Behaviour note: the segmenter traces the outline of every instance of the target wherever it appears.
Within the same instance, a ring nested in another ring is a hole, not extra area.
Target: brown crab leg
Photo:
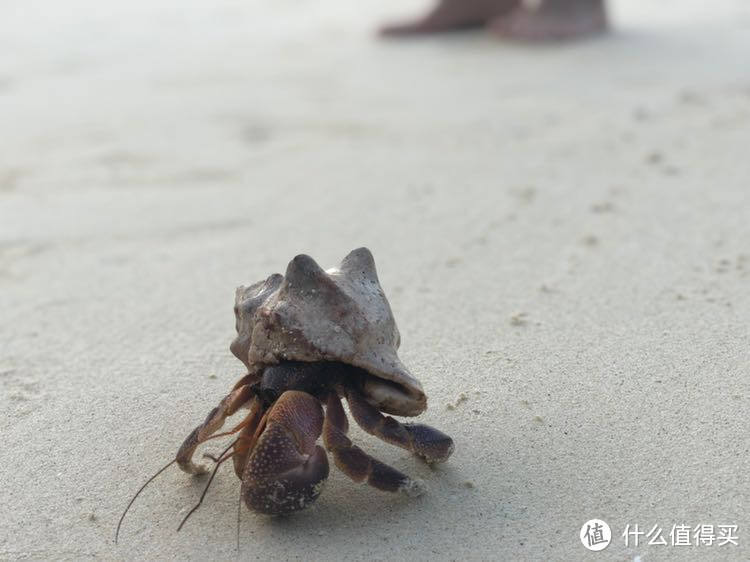
[[[348,405],[353,416],[358,425],[368,433],[377,437],[386,442],[403,448],[421,457],[426,461],[430,463],[447,461],[454,449],[453,440],[447,435],[436,429],[424,424],[403,424],[389,416],[385,416],[376,408],[366,402],[363,396],[353,389],[349,388],[345,391]]]
[[[184,471],[194,474],[201,474],[209,471],[205,468],[194,464],[191,459],[196,447],[206,440],[232,434],[245,428],[253,422],[253,416],[257,410],[253,408],[248,416],[243,421],[230,431],[220,434],[214,434],[223,424],[226,417],[234,413],[254,395],[250,390],[250,383],[255,382],[256,378],[248,375],[239,380],[231,393],[222,400],[218,407],[211,412],[204,423],[196,428],[188,437],[180,448],[175,458],[164,466],[145,482],[133,496],[123,512],[116,528],[115,541],[117,543],[121,527],[125,517],[133,504],[146,487],[155,479],[173,464],[177,463]],[[236,446],[241,438],[237,438],[230,446]],[[217,465],[226,460],[214,459]]]
[[[252,450],[259,434],[265,424],[267,411],[264,411],[261,401],[256,397],[250,408],[250,412],[243,422],[243,426],[234,445],[233,458],[234,472],[241,481],[246,464],[247,457]]]
[[[271,515],[282,515],[307,508],[317,499],[330,472],[325,450],[316,444],[323,427],[323,412],[320,402],[310,394],[294,390],[284,392],[263,417],[249,446],[250,451],[242,477],[241,495],[249,509],[256,512]]]
[[[370,485],[380,490],[392,492],[400,491],[412,496],[417,496],[425,491],[425,484],[420,480],[414,480],[397,470],[370,456],[352,442],[347,435],[349,424],[339,397],[334,393],[330,393],[327,401],[325,422],[323,428],[323,436],[326,449],[332,453],[336,466],[350,478],[357,483],[365,481]]]
[[[178,466],[185,472],[196,475],[204,474],[209,471],[205,466],[194,463],[192,457],[197,447],[223,426],[225,419],[233,414],[254,397],[254,393],[250,385],[255,382],[257,377],[246,375],[237,383],[232,391],[226,396],[221,401],[208,415],[203,423],[195,428],[185,440],[179,449],[176,458]]]

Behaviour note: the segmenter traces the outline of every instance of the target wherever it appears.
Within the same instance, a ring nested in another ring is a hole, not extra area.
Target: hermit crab
[[[345,399],[352,417],[366,432],[420,456],[429,463],[446,461],[455,448],[451,437],[424,424],[403,424],[387,414],[416,417],[426,409],[427,398],[419,381],[412,376],[396,355],[401,340],[391,309],[378,279],[373,258],[368,248],[358,248],[347,255],[338,267],[324,271],[309,255],[298,255],[289,263],[285,275],[275,274],[260,282],[236,289],[235,310],[237,336],[229,348],[248,371],[185,440],[173,461],[151,478],[134,496],[118,524],[117,533],[127,510],[146,485],[174,462],[186,473],[197,475],[209,470],[192,459],[198,446],[209,439],[229,435],[237,436],[218,458],[207,456],[215,462],[211,480],[222,462],[232,459],[236,475],[241,479],[241,498],[249,509],[259,514],[282,515],[305,509],[317,499],[329,474],[328,451],[337,467],[355,482],[365,482],[380,490],[417,496],[424,491],[424,484],[374,458],[353,443],[347,435],[349,423],[342,404]],[[242,421],[228,432],[217,433],[227,418],[243,408],[250,409]],[[188,516],[201,504],[211,479],[199,501]],[[315,443],[321,435],[325,449]]]

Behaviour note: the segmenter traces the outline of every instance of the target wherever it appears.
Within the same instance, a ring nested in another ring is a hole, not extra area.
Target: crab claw
[[[315,443],[323,428],[323,412],[319,401],[307,393],[296,391],[285,391],[266,414],[265,427],[260,428],[261,433],[248,459],[243,473],[241,494],[248,508],[255,512],[268,515],[282,515],[302,510],[310,506],[320,494],[329,473],[328,459],[324,449]]]

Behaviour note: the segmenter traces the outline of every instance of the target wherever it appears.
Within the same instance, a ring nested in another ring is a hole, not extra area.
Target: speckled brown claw
[[[248,508],[255,512],[270,515],[282,515],[306,509],[318,498],[329,473],[329,467],[325,450],[315,444],[323,428],[323,412],[319,401],[307,393],[296,391],[287,391],[276,401],[259,427],[260,435],[248,458],[242,477],[241,494]]]

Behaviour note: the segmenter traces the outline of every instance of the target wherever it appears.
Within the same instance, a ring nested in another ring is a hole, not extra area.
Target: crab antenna
[[[115,545],[118,541],[120,528],[125,516],[134,502],[143,490],[166,469],[176,462],[176,458],[170,462],[159,470],[159,471],[146,481],[133,497],[124,511],[118,523],[115,538]],[[244,422],[229,431],[213,435],[204,440],[203,442],[233,434],[244,426]],[[219,461],[211,455],[206,453],[203,458],[208,458],[215,462]]]
[[[241,505],[242,495],[240,489],[240,494],[238,494],[237,522],[236,535],[236,543],[237,553],[239,556],[240,550],[240,525]]]
[[[229,444],[219,457],[219,458],[203,491],[197,504],[189,511],[180,524],[177,529],[178,533],[191,515],[200,507],[215,476],[221,464],[233,456],[233,453],[225,457],[224,456],[237,442],[240,439],[236,439],[231,443]]]
[[[164,466],[145,482],[132,498],[125,509],[120,518],[116,529],[115,540],[115,544],[117,544],[119,536],[120,529],[123,521],[127,513],[135,501],[144,489],[154,480],[168,468],[178,460],[176,458]]]

